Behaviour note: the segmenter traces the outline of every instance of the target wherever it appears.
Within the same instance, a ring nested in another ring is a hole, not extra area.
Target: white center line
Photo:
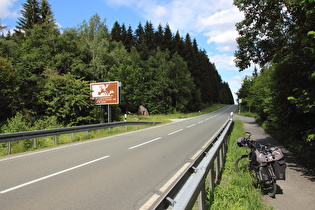
[[[168,135],[172,135],[181,131],[183,131],[183,129],[178,129],[180,130],[177,130],[168,134]]]
[[[111,156],[106,156],[99,158],[82,164],[66,169],[49,175],[33,180],[16,186],[2,191],[0,191],[1,195],[2,194],[18,189],[35,183],[52,177],[62,174],[75,169],[88,165],[93,163],[110,157]]]
[[[187,126],[187,128],[190,128],[196,125],[197,124],[194,124]]]
[[[142,146],[146,144],[151,143],[160,139],[162,138],[160,137],[153,139],[149,141],[136,145],[132,147],[128,148],[129,150],[134,149],[138,147]]]

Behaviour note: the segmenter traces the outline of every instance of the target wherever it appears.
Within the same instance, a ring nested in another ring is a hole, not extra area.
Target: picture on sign
[[[119,82],[117,81],[113,81],[115,82],[108,82],[92,83],[90,84],[90,88],[92,91],[91,95],[92,93],[91,99],[95,101],[95,104],[99,105],[110,104],[119,104]]]

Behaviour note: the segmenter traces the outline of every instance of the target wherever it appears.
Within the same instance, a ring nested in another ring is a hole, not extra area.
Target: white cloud
[[[18,16],[18,12],[17,11],[13,11],[11,10],[14,5],[14,3],[18,0],[1,0],[0,3],[0,17],[1,19],[6,18],[16,18]]]
[[[226,70],[230,70],[237,71],[235,64],[233,60],[234,60],[234,56],[232,56],[225,54],[217,54],[219,55],[209,56],[211,62],[215,63],[217,69],[219,70],[223,69]]]
[[[184,33],[188,33],[192,34],[197,33],[201,33],[208,38],[208,43],[214,43],[218,45],[217,50],[225,52],[233,52],[236,48],[236,44],[235,39],[238,35],[235,29],[235,23],[243,19],[243,16],[233,4],[233,0],[219,0],[221,1],[213,0],[166,0],[105,0],[108,4],[116,6],[123,6],[130,7],[138,11],[143,17],[143,18],[152,22],[156,26],[161,23],[164,26],[167,22],[173,31],[179,30]]]
[[[242,81],[242,77],[240,76],[234,76],[232,77],[227,81],[231,90],[235,103],[237,103],[236,101],[238,97],[237,97],[236,93],[237,93],[241,86]]]

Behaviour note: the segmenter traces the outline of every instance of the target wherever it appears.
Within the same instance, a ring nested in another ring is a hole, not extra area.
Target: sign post
[[[91,95],[91,99],[94,100],[96,105],[100,105],[101,111],[100,116],[101,114],[101,122],[104,121],[104,115],[102,110],[103,106],[101,105],[108,105],[108,122],[109,124],[111,118],[110,114],[110,104],[119,104],[120,100],[120,89],[121,83],[117,81],[113,81],[111,82],[107,82],[91,83],[90,86],[91,91],[92,91]]]
[[[239,115],[241,111],[241,107],[242,99],[239,99],[238,103],[239,101]]]

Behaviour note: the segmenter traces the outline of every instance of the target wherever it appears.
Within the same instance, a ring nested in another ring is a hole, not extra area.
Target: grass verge
[[[237,158],[243,154],[246,154],[247,152],[246,148],[241,148],[237,146],[236,142],[237,138],[244,134],[244,130],[242,122],[235,119],[233,129],[230,136],[228,146],[225,163],[223,170],[222,177],[219,184],[215,186],[214,190],[209,192],[208,196],[210,209],[213,210],[230,209],[245,210],[273,209],[265,205],[262,200],[261,192],[253,186],[253,178],[249,170],[243,170],[238,173],[235,170],[234,164]],[[248,160],[244,160],[239,164],[243,164],[239,167],[247,169]]]

